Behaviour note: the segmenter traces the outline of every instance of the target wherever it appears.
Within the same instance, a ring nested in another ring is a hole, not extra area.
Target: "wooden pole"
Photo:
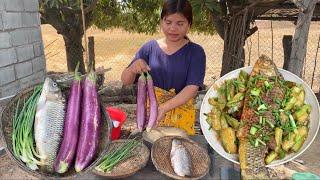
[[[84,37],[85,48],[84,46],[85,54],[85,60],[87,67],[87,71],[91,71],[88,69],[90,68],[88,62],[89,58],[88,55],[89,57],[88,52],[88,46],[86,33],[86,29],[85,14],[84,9],[83,0],[80,0],[81,6],[82,21],[83,25]]]
[[[319,34],[318,44],[315,57],[314,63],[314,67],[312,76],[311,89],[313,88],[313,84],[315,76],[316,66],[317,68],[317,59],[318,51],[320,47],[320,36]]]
[[[283,48],[284,56],[284,60],[283,69],[288,70],[288,69],[290,62],[291,49],[292,45],[292,35],[284,35],[282,40]]]
[[[271,49],[272,48],[271,56],[271,60],[274,61],[273,57],[274,53],[274,39],[273,34],[274,36],[273,29],[273,22],[271,19],[271,38],[272,42],[271,47],[272,45]]]
[[[252,41],[250,36],[249,40],[250,42],[249,53],[248,57],[249,55],[248,59],[249,57],[248,62],[248,66],[252,65],[251,64],[251,59],[252,45]]]
[[[259,30],[258,32],[258,57],[260,57],[260,43],[259,34]]]
[[[94,49],[95,49],[94,45],[95,41],[94,43],[94,38],[95,37],[91,36],[89,37],[88,38],[88,52],[89,64],[92,64],[93,70],[95,70],[95,53]]]

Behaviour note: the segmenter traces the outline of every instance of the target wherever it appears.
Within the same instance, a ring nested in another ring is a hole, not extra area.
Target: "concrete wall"
[[[43,81],[45,76],[45,60],[40,25],[40,17],[38,0],[0,0],[0,99],[15,94],[21,90]]]

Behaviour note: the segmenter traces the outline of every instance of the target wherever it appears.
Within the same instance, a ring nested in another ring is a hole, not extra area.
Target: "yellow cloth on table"
[[[166,113],[165,118],[161,120],[158,124],[158,126],[169,126],[183,129],[184,130],[190,135],[194,135],[195,133],[195,128],[194,130],[195,123],[196,117],[195,119],[196,111],[193,98],[192,100],[191,98],[187,103],[176,108]],[[176,95],[174,90],[167,91],[160,88],[155,87],[155,92],[158,103],[161,104],[169,100],[175,96]]]

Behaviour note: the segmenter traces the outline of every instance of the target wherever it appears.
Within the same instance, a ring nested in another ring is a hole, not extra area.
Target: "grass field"
[[[130,63],[136,52],[144,43],[152,39],[160,38],[162,34],[149,35],[133,33],[129,33],[118,29],[105,31],[93,28],[87,30],[88,36],[95,36],[95,42],[96,66],[102,66],[113,69],[106,74],[106,82],[115,81],[120,80],[120,76],[123,69]],[[282,39],[283,35],[290,35],[294,33],[294,25],[289,22],[273,22],[273,33],[271,32],[271,21],[261,21],[256,23],[259,30],[246,41],[245,51],[246,55],[246,65],[252,65],[261,54],[266,54],[275,61],[278,67],[282,67],[283,63],[283,56]],[[199,44],[205,49],[207,60],[205,84],[209,85],[213,83],[212,77],[218,78],[220,73],[223,48],[223,42],[218,35],[211,36],[200,34],[189,34],[191,40]],[[55,29],[48,25],[42,25],[42,32],[45,48],[47,71],[63,72],[67,71],[64,43],[62,37],[56,33]],[[315,66],[315,59],[317,51],[318,41],[320,34],[320,24],[313,23],[310,28],[307,53],[304,79],[311,85],[313,70]],[[316,67],[313,89],[319,91],[320,75],[320,62]],[[318,62],[320,58],[320,51],[317,57]]]

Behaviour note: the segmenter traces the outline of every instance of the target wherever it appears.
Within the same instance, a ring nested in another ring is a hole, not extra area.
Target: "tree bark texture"
[[[80,63],[79,66],[79,72],[83,73],[81,74],[85,73],[85,68],[83,56],[82,37],[83,36],[68,36],[64,35],[63,38],[64,39],[66,52],[67,62],[68,71],[71,72],[73,72],[78,62]]]
[[[82,38],[84,33],[83,30],[81,11],[62,6],[58,8],[51,8],[42,0],[40,3],[40,7],[41,21],[48,24],[52,25],[57,31],[57,33],[62,35],[65,43],[67,67],[69,72],[73,72],[78,62],[80,62],[79,71],[83,74],[85,73],[85,69],[83,53]],[[95,8],[97,4],[98,0],[92,0],[90,4],[87,4],[86,8],[84,9],[86,21],[86,25],[85,29],[89,28],[92,24],[92,12]]]
[[[303,69],[304,65],[304,58],[306,54],[308,36],[311,19],[313,15],[314,9],[317,2],[318,1],[312,0],[304,0],[300,2],[303,3],[303,7],[307,7],[305,8],[300,8],[300,10],[303,9],[305,10],[300,12],[298,16],[298,19],[292,44],[292,50],[291,54],[290,59],[291,62],[288,67],[288,70],[302,78]]]
[[[224,34],[224,50],[222,63],[222,67],[221,71],[220,76],[222,76],[231,71],[238,68],[243,67],[245,62],[244,51],[245,40],[247,37],[247,33],[249,29],[248,15],[248,11],[243,11],[243,13],[230,18],[228,23],[225,23]]]

